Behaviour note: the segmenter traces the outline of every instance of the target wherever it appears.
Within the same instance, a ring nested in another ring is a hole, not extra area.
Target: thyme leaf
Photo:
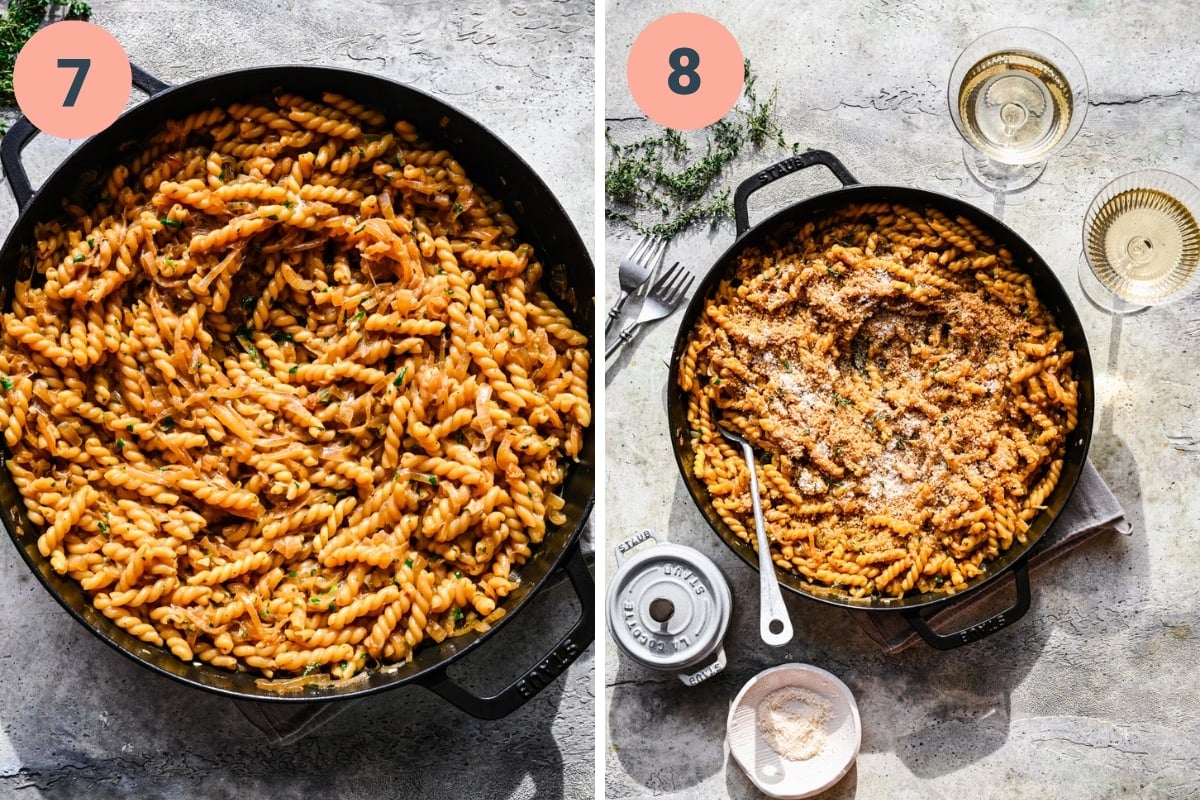
[[[729,186],[724,185],[728,166],[740,157],[747,145],[760,150],[769,144],[794,152],[800,149],[798,144],[788,145],[776,116],[776,92],[760,100],[756,85],[756,78],[747,59],[745,63],[743,95],[737,106],[724,118],[703,130],[703,142],[695,144],[678,131],[667,129],[629,143],[616,142],[610,129],[605,134],[611,156],[605,172],[606,218],[629,226],[638,232],[667,238],[700,224],[715,225],[734,216]]]

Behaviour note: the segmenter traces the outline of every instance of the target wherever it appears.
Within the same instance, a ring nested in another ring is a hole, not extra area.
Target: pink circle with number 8
[[[675,13],[661,18],[647,26],[634,41],[627,62],[627,79],[634,101],[652,121],[676,130],[694,130],[714,123],[730,111],[740,96],[744,81],[744,65],[742,53],[736,39],[724,26],[712,18],[697,13]]]
[[[48,134],[67,139],[82,138],[98,133],[111,125],[128,103],[133,79],[128,58],[119,42],[103,28],[85,21],[69,20],[52,24],[37,32],[21,49],[15,62],[13,77],[14,92],[21,112],[37,127]]]

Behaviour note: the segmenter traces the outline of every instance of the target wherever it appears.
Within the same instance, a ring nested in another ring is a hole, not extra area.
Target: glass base
[[[1089,264],[1084,253],[1079,259],[1078,273],[1079,281],[1086,297],[1094,306],[1103,311],[1117,315],[1130,315],[1145,311],[1150,306],[1139,304],[1131,303],[1109,289],[1099,281]]]
[[[1027,189],[1039,180],[1046,167],[1046,161],[1025,165],[1014,165],[1002,163],[989,158],[969,145],[963,147],[963,159],[968,171],[977,183],[990,191],[1006,194],[1016,193]]]

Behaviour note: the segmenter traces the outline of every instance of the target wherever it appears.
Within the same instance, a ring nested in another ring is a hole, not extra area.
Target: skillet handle
[[[22,114],[0,141],[0,160],[11,191],[17,202],[20,213],[25,210],[34,195],[34,190],[20,157],[23,149],[39,130]],[[131,63],[132,83],[151,97],[171,86]]]
[[[508,686],[490,697],[479,697],[450,678],[443,667],[433,671],[431,677],[420,681],[424,686],[463,711],[479,719],[493,720],[505,717],[529,701],[561,674],[581,655],[594,640],[595,583],[588,569],[585,559],[576,542],[565,560],[563,569],[567,574],[580,602],[580,617],[548,654]]]
[[[759,189],[791,173],[816,165],[822,165],[828,168],[844,186],[860,183],[835,156],[825,150],[811,150],[782,160],[742,181],[734,192],[734,206],[737,238],[741,238],[750,228],[748,217],[747,202],[750,195]]]
[[[949,650],[974,642],[1000,630],[1021,619],[1028,610],[1031,603],[1031,596],[1027,557],[1023,557],[1013,564],[1012,573],[1015,580],[1017,596],[1016,602],[1010,607],[985,620],[953,633],[942,634],[934,631],[917,610],[904,612],[905,619],[927,643],[938,649]]]

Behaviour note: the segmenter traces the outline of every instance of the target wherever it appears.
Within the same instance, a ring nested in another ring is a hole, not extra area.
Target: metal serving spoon
[[[750,487],[756,532],[760,579],[760,636],[766,644],[777,647],[787,644],[793,638],[793,628],[782,596],[770,551],[760,500],[753,447],[743,436],[718,421],[717,426],[723,436],[730,441],[741,446],[750,476]]]

